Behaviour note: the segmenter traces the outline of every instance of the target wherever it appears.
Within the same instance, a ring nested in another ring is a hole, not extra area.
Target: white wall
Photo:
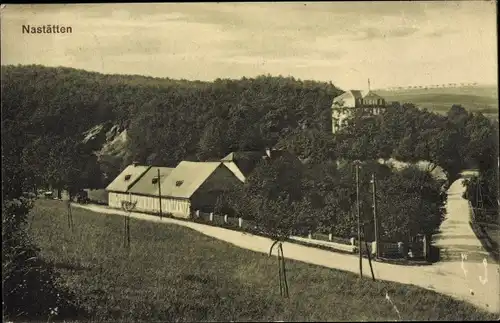
[[[166,213],[170,212],[171,213],[176,217],[189,218],[190,216],[190,206],[191,204],[189,200],[184,200],[168,198],[163,198],[162,196],[162,212]]]
[[[108,195],[108,206],[111,207],[116,208],[120,208],[122,207],[121,202],[124,201],[129,201],[129,197],[127,193],[121,193],[109,192]]]
[[[135,209],[136,210],[140,212],[140,211],[151,212],[156,213],[154,212],[159,212],[159,198],[157,197],[145,196],[134,195],[132,194],[131,198],[132,202],[137,202]]]
[[[172,213],[174,217],[188,218],[190,215],[190,201],[188,200],[175,199],[166,197],[161,197],[162,210],[162,214]],[[136,202],[135,210],[139,212],[144,212],[159,213],[160,210],[159,205],[159,198],[156,196],[145,196],[131,194],[131,200],[133,203]],[[127,198],[128,201],[128,195]]]

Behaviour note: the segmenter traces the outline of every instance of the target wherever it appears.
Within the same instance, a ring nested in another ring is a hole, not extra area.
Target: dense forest
[[[37,175],[39,184],[49,182],[55,186],[65,186],[77,180],[83,186],[104,186],[96,178],[100,167],[96,167],[97,160],[90,153],[93,148],[80,143],[84,132],[99,124],[111,123],[127,128],[128,139],[125,160],[99,158],[113,163],[110,167],[118,172],[123,165],[132,161],[169,166],[174,166],[183,159],[192,160],[219,159],[230,151],[263,149],[274,144],[298,128],[307,127],[328,133],[330,124],[329,108],[332,98],[342,92],[331,84],[308,81],[301,81],[290,78],[262,76],[255,79],[219,80],[209,83],[131,76],[105,75],[67,68],[50,68],[39,66],[2,66],[2,95],[3,125],[6,131],[16,131],[14,147],[22,148],[28,167]],[[6,147],[12,143],[4,141]]]

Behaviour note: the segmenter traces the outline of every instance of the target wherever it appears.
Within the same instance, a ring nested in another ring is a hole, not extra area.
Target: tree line
[[[15,147],[23,147],[21,158],[27,171],[31,174],[30,183],[37,184],[49,183],[56,187],[66,188],[77,185],[81,187],[101,187],[107,184],[100,181],[103,167],[120,170],[125,164],[133,161],[174,167],[182,160],[204,160],[219,159],[231,151],[263,149],[270,146],[296,129],[307,126],[327,132],[330,122],[328,110],[332,98],[342,92],[330,83],[297,80],[293,78],[262,76],[254,79],[228,80],[219,79],[213,82],[204,82],[164,79],[135,76],[106,75],[68,68],[54,68],[33,65],[29,66],[2,66],[2,104],[3,116],[2,125],[17,132]],[[121,125],[129,131],[125,158],[97,158],[90,147],[81,144],[83,133],[96,125],[109,123]]]

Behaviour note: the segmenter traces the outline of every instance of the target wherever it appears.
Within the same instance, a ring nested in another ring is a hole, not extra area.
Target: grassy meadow
[[[410,102],[422,108],[427,108],[428,110],[443,114],[447,112],[453,104],[459,104],[473,112],[481,112],[486,116],[498,118],[498,89],[493,86],[463,86],[465,87],[447,88],[411,89],[389,90],[380,90],[375,91],[389,101]]]
[[[73,208],[74,232],[68,229],[65,204],[58,201],[38,200],[33,210],[34,216],[30,230],[45,259],[56,267],[65,285],[78,295],[79,303],[90,313],[92,321],[273,321],[337,321],[398,320],[398,315],[393,306],[385,297],[387,291],[403,320],[476,320],[495,319],[496,317],[471,305],[434,292],[411,286],[367,279],[359,280],[358,275],[293,261],[287,261],[287,275],[290,294],[290,299],[281,298],[279,292],[277,258],[242,249],[180,226],[154,223],[131,219],[131,249],[129,253],[122,247],[123,217],[113,215],[100,215],[83,209]]]

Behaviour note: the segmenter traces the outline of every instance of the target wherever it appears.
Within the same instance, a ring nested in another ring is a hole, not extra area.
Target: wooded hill
[[[4,123],[12,123],[12,131],[16,131],[15,139],[18,148],[34,145],[28,154],[46,156],[52,151],[62,152],[63,146],[77,145],[83,138],[83,133],[98,125],[109,123],[128,129],[128,143],[125,160],[106,159],[114,164],[107,168],[117,168],[133,160],[144,163],[174,166],[183,159],[209,159],[220,158],[231,151],[261,149],[271,146],[297,128],[305,126],[329,133],[330,121],[329,109],[332,98],[342,92],[331,84],[280,77],[262,76],[254,79],[228,80],[219,80],[209,83],[205,82],[165,79],[137,76],[107,75],[68,68],[51,68],[40,66],[2,66],[2,110]],[[46,174],[50,167],[39,158],[40,168]],[[91,150],[97,150],[101,147],[86,147]],[[84,147],[80,147],[83,153],[88,153]]]

